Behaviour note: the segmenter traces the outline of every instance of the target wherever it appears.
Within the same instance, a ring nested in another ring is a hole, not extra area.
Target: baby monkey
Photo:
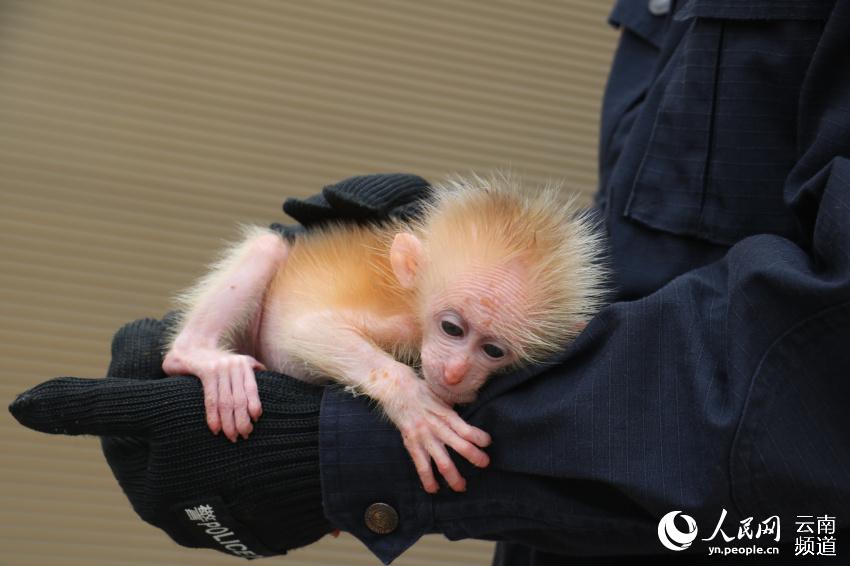
[[[302,380],[321,383],[333,380],[373,399],[399,429],[426,492],[438,490],[430,459],[454,491],[465,491],[465,482],[447,453],[446,444],[479,468],[490,462],[482,448],[490,444],[489,434],[464,422],[451,407],[469,402],[493,372],[523,362],[537,362],[565,346],[602,304],[604,274],[599,258],[602,242],[589,217],[578,212],[573,200],[563,201],[555,188],[526,193],[508,176],[452,178],[434,189],[434,198],[418,222],[392,222],[379,226],[336,225],[307,233],[290,245],[275,231],[250,227],[242,242],[228,249],[211,271],[181,297],[181,315],[162,365],[167,375],[194,374],[203,384],[207,423],[215,434],[222,430],[229,439],[247,438],[262,411],[253,370],[271,369]]]

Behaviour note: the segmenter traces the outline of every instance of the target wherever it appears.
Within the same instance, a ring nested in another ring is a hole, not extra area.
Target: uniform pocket
[[[649,142],[636,175],[624,214],[628,218],[656,229],[727,245],[754,234],[771,233],[795,239],[797,229],[795,220],[783,197],[783,183],[797,156],[796,119],[800,89],[832,3],[822,1],[766,2],[693,0],[684,4],[674,16],[689,27],[670,60],[673,70],[662,97]]]
[[[595,203],[600,210],[604,210],[607,204],[609,186],[608,177],[621,155],[625,141],[639,113],[649,87],[652,83],[659,57],[659,52],[665,36],[667,23],[665,15],[652,15],[646,4],[632,0],[618,0],[609,17],[609,24],[622,30],[618,47],[614,57],[603,100],[600,128],[599,151],[600,178],[599,189],[595,196]]]

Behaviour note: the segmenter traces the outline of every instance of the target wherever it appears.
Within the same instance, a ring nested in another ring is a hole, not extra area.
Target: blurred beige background
[[[165,313],[171,295],[197,277],[224,240],[236,236],[236,223],[286,221],[279,207],[286,196],[306,196],[343,177],[370,172],[406,171],[436,179],[450,172],[510,167],[530,182],[562,178],[568,187],[590,194],[596,183],[596,132],[601,93],[617,34],[607,26],[608,0],[512,1],[365,1],[325,0],[309,2],[201,0],[4,0],[0,5],[0,328],[1,386],[3,407],[20,391],[55,375],[104,376],[112,333],[127,320]],[[0,504],[0,565],[54,565],[235,564],[237,560],[212,551],[183,549],[136,517],[108,470],[95,439],[44,436],[18,426],[4,409],[0,414],[2,453]],[[478,541],[451,542],[429,535],[395,563],[401,566],[432,564],[489,564],[493,543]],[[352,537],[344,535],[264,564],[379,564],[378,560]]]

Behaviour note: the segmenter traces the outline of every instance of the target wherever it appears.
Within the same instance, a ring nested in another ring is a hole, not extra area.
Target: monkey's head
[[[450,404],[471,402],[492,372],[520,363],[537,362],[566,346],[601,305],[606,272],[599,261],[601,240],[587,216],[578,213],[573,200],[563,201],[554,188],[530,193],[522,191],[510,177],[453,179],[447,185],[435,187],[436,199],[412,231],[397,233],[390,249],[390,264],[401,286],[415,292],[422,330],[421,357],[423,377],[436,394]]]

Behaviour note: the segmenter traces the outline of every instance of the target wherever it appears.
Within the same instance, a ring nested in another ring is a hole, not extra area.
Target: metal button
[[[662,16],[667,14],[670,10],[671,4],[671,0],[649,0],[648,4],[648,8],[651,14],[658,16]]]
[[[399,519],[398,515],[395,509],[386,503],[373,503],[365,510],[364,518],[366,526],[373,532],[379,534],[387,534],[392,532],[397,528]]]

